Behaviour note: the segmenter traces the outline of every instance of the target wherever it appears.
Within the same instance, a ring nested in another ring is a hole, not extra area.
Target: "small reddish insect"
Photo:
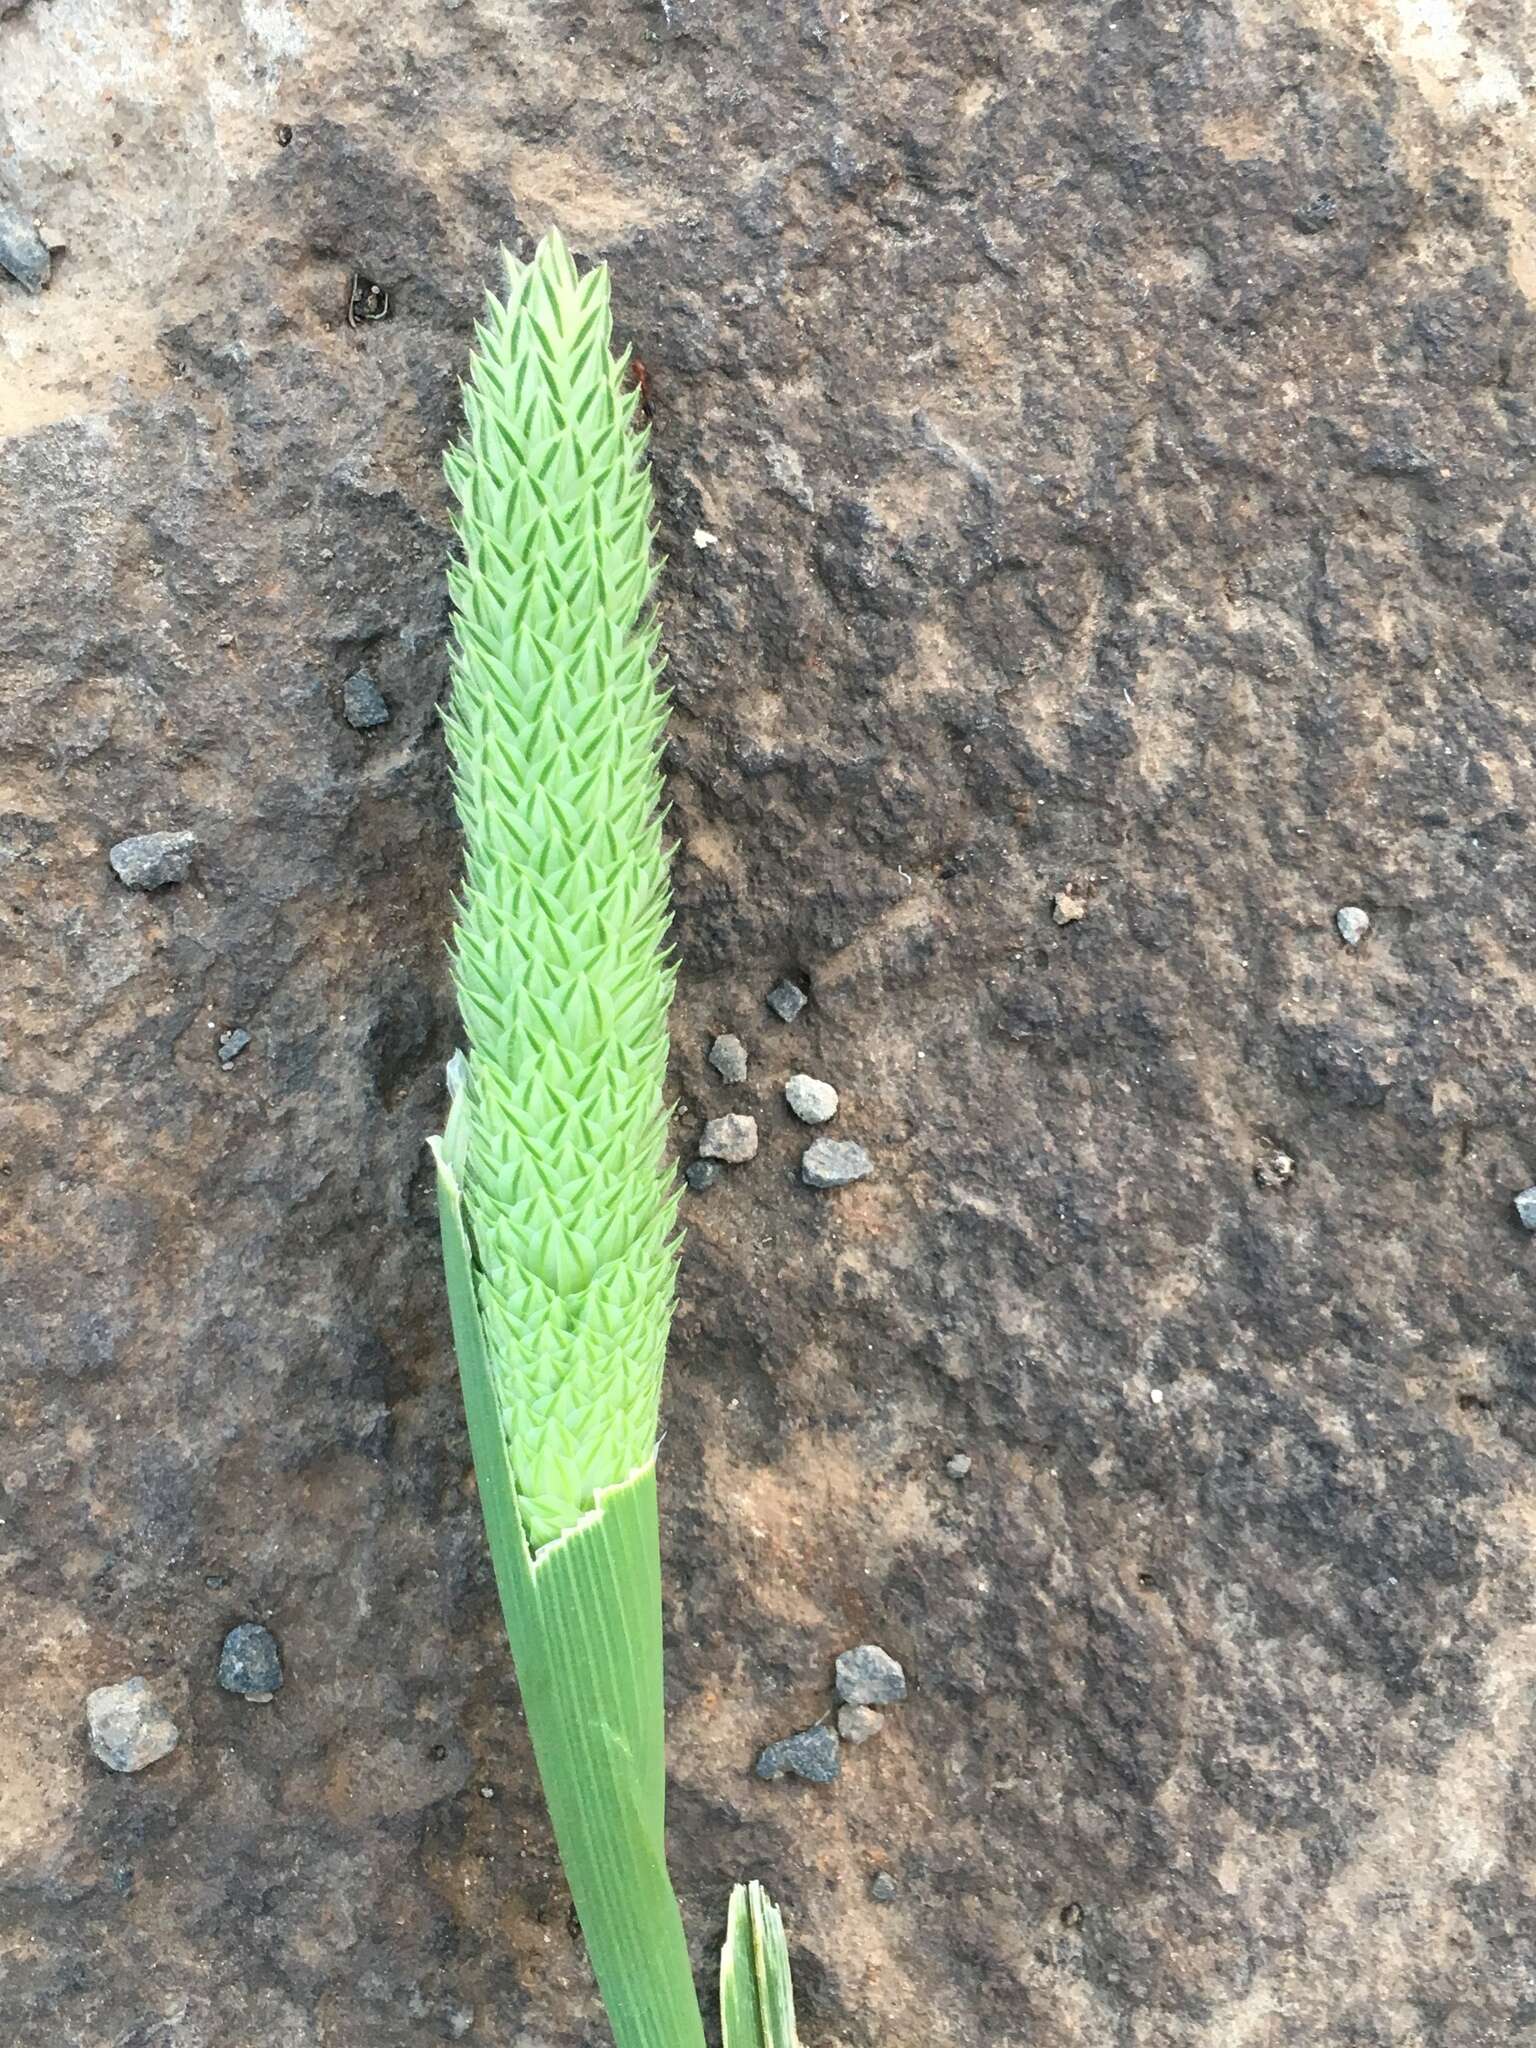
[[[637,355],[632,355],[627,368],[628,381],[639,393],[638,413],[649,425],[654,419],[650,373],[644,361]]]

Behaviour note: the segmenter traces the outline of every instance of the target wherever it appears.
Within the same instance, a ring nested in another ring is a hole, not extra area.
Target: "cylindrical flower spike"
[[[466,873],[455,950],[456,979],[470,1044],[464,1196],[521,1517],[534,1549],[562,1533],[652,1454],[673,1284],[676,1193],[664,1171],[666,1018],[673,980],[662,953],[668,904],[657,754],[667,708],[657,685],[654,627],[640,616],[651,590],[651,494],[644,435],[633,430],[636,398],[612,352],[607,269],[581,274],[553,232],[528,265],[507,260],[508,300],[489,302],[465,396],[467,435],[448,460],[463,559],[451,575],[456,621],[453,694],[446,721],[466,842]]]

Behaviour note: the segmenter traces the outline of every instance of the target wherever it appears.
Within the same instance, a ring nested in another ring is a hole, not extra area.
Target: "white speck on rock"
[[[694,546],[701,551],[716,547],[720,544],[716,535],[702,527],[694,529],[692,537]]]
[[[1054,922],[1060,927],[1082,920],[1087,914],[1087,903],[1067,888],[1054,893],[1052,900],[1052,914]]]

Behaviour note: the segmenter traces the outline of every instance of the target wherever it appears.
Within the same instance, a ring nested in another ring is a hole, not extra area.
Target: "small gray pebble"
[[[1276,1150],[1261,1157],[1254,1169],[1254,1178],[1259,1186],[1270,1191],[1276,1191],[1289,1184],[1295,1174],[1295,1160],[1285,1152]]]
[[[230,1630],[223,1643],[218,1666],[218,1682],[223,1689],[258,1703],[268,1702],[284,1682],[278,1646],[270,1632],[260,1624],[242,1623]]]
[[[143,1677],[136,1677],[91,1691],[85,1702],[90,1747],[94,1755],[108,1768],[119,1773],[135,1773],[174,1751],[180,1736],[176,1726]]]
[[[1519,1219],[1526,1229],[1536,1233],[1536,1186],[1530,1186],[1518,1193],[1514,1198],[1514,1203]]]
[[[29,219],[15,207],[0,199],[0,267],[28,292],[35,295],[48,283],[51,275],[51,259],[49,251]]]
[[[854,1706],[870,1706],[894,1703],[905,1698],[907,1689],[903,1667],[878,1645],[866,1644],[840,1654],[836,1661],[836,1689],[840,1699]]]
[[[1356,906],[1343,906],[1335,914],[1335,924],[1340,937],[1346,945],[1353,947],[1358,945],[1370,929],[1371,921],[1367,912]]]
[[[723,1170],[717,1162],[711,1159],[694,1160],[686,1169],[684,1177],[690,1189],[697,1193],[707,1192],[721,1179]]]
[[[731,1034],[722,1034],[715,1038],[708,1056],[709,1063],[725,1083],[734,1084],[744,1082],[747,1076],[748,1064],[746,1051],[739,1038]]]
[[[220,1035],[217,1049],[219,1061],[226,1067],[230,1066],[251,1043],[251,1035],[242,1028],[236,1028]]]
[[[344,714],[349,725],[358,730],[370,730],[388,723],[391,717],[389,706],[371,675],[361,669],[346,678],[343,688]]]
[[[756,1761],[755,1772],[759,1778],[771,1781],[788,1774],[816,1783],[832,1783],[839,1777],[841,1767],[838,1740],[828,1727],[820,1725],[765,1746]]]
[[[874,1877],[870,1885],[870,1895],[873,1900],[880,1903],[888,1903],[895,1899],[898,1894],[898,1887],[895,1880],[889,1873],[881,1872]]]
[[[836,1114],[839,1104],[838,1091],[829,1084],[801,1072],[790,1077],[785,1087],[785,1098],[790,1109],[801,1121],[810,1124],[823,1124]]]
[[[970,1456],[964,1453],[955,1453],[946,1462],[946,1472],[955,1479],[964,1479],[971,1473],[973,1461]]]
[[[817,1139],[807,1148],[802,1159],[802,1179],[813,1188],[829,1188],[845,1185],[868,1176],[873,1170],[872,1162],[862,1145],[848,1140]]]
[[[190,871],[192,857],[199,845],[195,833],[183,832],[154,832],[127,838],[109,848],[109,861],[119,880],[127,887],[138,890],[150,890],[184,881]]]
[[[807,1005],[809,998],[797,985],[786,979],[775,986],[766,999],[769,1008],[784,1022],[793,1022]]]
[[[859,1746],[879,1734],[883,1725],[882,1716],[868,1705],[844,1705],[839,1708],[837,1717],[838,1733],[843,1741]]]
[[[707,1159],[718,1159],[730,1164],[740,1164],[752,1160],[758,1149],[758,1134],[756,1122],[752,1117],[733,1113],[707,1120],[700,1142],[700,1154]]]

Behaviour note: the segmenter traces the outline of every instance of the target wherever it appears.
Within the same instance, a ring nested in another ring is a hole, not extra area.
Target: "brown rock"
[[[0,1811],[7,1960],[0,2037],[17,2048],[99,2048],[181,2013],[187,2040],[417,2048],[469,2009],[479,2031],[570,2047],[601,2032],[534,1785],[467,1464],[423,1153],[458,1034],[442,943],[460,850],[438,724],[448,518],[439,464],[497,243],[558,220],[582,258],[614,261],[622,343],[639,342],[655,387],[678,946],[677,1090],[717,1023],[758,1019],[776,1066],[846,1075],[878,1173],[848,1196],[800,1193],[794,1147],[689,1211],[661,1461],[673,1733],[672,1858],[700,1962],[732,1872],[771,1879],[804,1966],[806,2040],[1168,2044],[1479,2048],[1527,2034],[1536,1841],[1527,1700],[1536,1440],[1525,1141],[1536,1021],[1536,537],[1533,533],[1529,113],[1477,95],[1527,63],[1520,9],[1470,0],[1453,50],[1395,11],[1277,0],[1222,6],[727,7],[717,0],[517,10],[415,0],[364,33],[341,7],[221,8],[179,42],[129,6],[95,39],[58,0],[0,29],[6,190],[71,245],[39,296],[0,282],[0,639],[4,1545]],[[824,1659],[869,1628],[926,1683],[834,1788],[756,1782],[757,1749],[821,1712]],[[185,1757],[112,1780],[83,1753],[81,1670],[128,1669],[145,1643],[193,1689]],[[245,1614],[278,1614],[295,1682],[248,1715],[212,1683],[222,1634]],[[154,822],[195,824],[208,851],[179,888],[128,896],[102,849]],[[1052,941],[1050,894],[1093,875],[1114,907],[1113,945]],[[392,708],[385,744],[360,743],[335,695],[364,664]],[[1305,1161],[1286,1198],[1247,1182],[1266,1131]],[[353,275],[389,288],[389,319],[346,325]],[[921,1911],[864,1898],[876,1849]],[[258,1036],[232,1084],[213,1048],[236,1018]],[[1328,924],[1350,901],[1379,916],[1358,954]],[[815,993],[791,1027],[764,1006],[781,976]],[[986,1482],[957,1489],[937,1465],[963,1443]]]

